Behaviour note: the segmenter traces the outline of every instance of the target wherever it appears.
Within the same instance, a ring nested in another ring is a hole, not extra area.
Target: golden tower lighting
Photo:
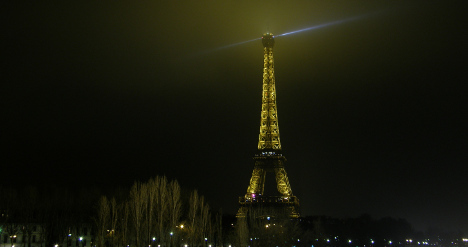
[[[240,217],[245,217],[249,210],[253,208],[261,208],[264,212],[264,216],[274,216],[275,212],[284,212],[290,217],[295,218],[299,217],[299,200],[293,195],[285,169],[284,165],[286,158],[282,155],[278,122],[274,68],[273,48],[274,46],[274,36],[270,33],[265,33],[262,38],[262,42],[264,49],[263,83],[262,92],[262,105],[260,123],[260,129],[258,145],[258,152],[254,158],[254,167],[246,195],[239,198],[239,203],[240,207],[237,216]],[[265,191],[265,183],[266,179],[274,176],[277,191]]]

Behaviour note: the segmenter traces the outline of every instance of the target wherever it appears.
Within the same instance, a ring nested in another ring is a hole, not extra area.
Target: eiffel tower
[[[245,196],[239,198],[239,203],[240,207],[236,217],[245,217],[251,208],[261,208],[265,217],[273,216],[275,213],[282,212],[293,218],[299,217],[299,200],[293,195],[285,169],[284,165],[286,158],[282,155],[278,123],[274,69],[273,49],[274,43],[274,37],[272,33],[267,33],[262,36],[262,41],[264,49],[264,57],[263,80],[262,103],[258,148],[258,152],[254,157],[254,167],[251,179]],[[276,182],[276,188],[274,188],[274,182]]]

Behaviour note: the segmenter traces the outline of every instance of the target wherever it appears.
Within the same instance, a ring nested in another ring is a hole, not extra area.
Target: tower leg
[[[264,190],[264,183],[266,174],[265,170],[261,168],[256,166],[253,171],[249,186],[247,192],[247,197],[251,196],[251,194],[263,194]]]
[[[290,197],[288,196],[292,195],[292,191],[290,186],[286,172],[283,166],[279,168],[275,168],[275,172],[277,187],[278,191],[284,196]]]

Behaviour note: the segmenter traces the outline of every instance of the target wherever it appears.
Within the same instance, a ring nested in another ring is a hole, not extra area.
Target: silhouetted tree
[[[158,235],[159,243],[162,244],[168,242],[168,230],[165,224],[168,218],[167,212],[168,208],[168,202],[167,181],[166,177],[159,177],[159,176],[155,178],[156,194],[156,202],[155,206],[156,218],[156,228],[159,234]]]
[[[132,187],[130,191],[130,199],[129,204],[132,218],[133,222],[133,228],[135,235],[135,242],[136,246],[141,246],[141,236],[142,228],[144,221],[144,217],[145,209],[147,202],[147,185],[139,182],[136,182]]]
[[[169,183],[168,190],[168,199],[169,227],[171,232],[175,232],[179,223],[181,217],[182,209],[181,195],[180,194],[181,190],[179,185],[177,181],[175,180],[174,180]],[[173,241],[175,246],[179,246],[179,239],[181,239],[181,235],[183,230],[183,228],[181,228],[176,236],[173,236]]]
[[[96,243],[97,247],[104,247],[105,241],[105,236],[106,238],[109,223],[110,211],[109,204],[108,200],[106,196],[102,196],[99,201],[98,208],[98,213],[96,221],[96,227],[97,231],[96,238]]]

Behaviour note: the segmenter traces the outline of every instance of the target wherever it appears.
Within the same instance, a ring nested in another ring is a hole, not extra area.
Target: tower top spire
[[[274,38],[273,34],[268,32],[269,33],[265,33],[262,37],[262,42],[264,47],[271,48],[274,46]]]

